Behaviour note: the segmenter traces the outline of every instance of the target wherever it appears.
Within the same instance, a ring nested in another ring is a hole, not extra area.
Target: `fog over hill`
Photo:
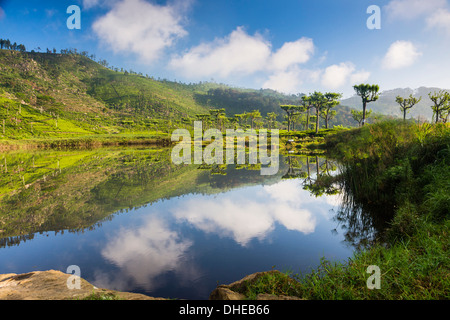
[[[421,101],[411,109],[407,115],[407,118],[412,118],[425,117],[430,121],[433,114],[431,107],[433,104],[428,95],[430,92],[433,93],[441,90],[450,91],[447,89],[432,87],[420,87],[416,89],[406,88],[399,88],[391,90],[382,91],[378,100],[377,101],[368,103],[368,109],[372,109],[374,112],[378,112],[387,115],[402,117],[399,105],[395,100],[397,96],[407,97],[411,94],[416,98],[422,97]],[[358,110],[362,110],[362,102],[360,97],[355,95],[356,96],[341,100],[341,104]]]

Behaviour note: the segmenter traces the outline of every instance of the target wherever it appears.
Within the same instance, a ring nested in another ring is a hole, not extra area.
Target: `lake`
[[[227,284],[238,280],[251,273],[273,269],[304,273],[318,266],[322,257],[332,261],[346,261],[356,249],[348,238],[348,227],[337,217],[342,208],[342,195],[320,186],[318,176],[334,175],[338,165],[330,160],[315,156],[280,156],[280,166],[277,175],[262,176],[257,165],[176,165],[170,162],[170,149],[146,148],[109,148],[107,149],[17,152],[0,155],[0,273],[24,273],[32,271],[53,269],[65,272],[70,265],[79,266],[83,278],[98,287],[145,294],[156,297],[190,299],[208,299],[209,295],[218,284]]]

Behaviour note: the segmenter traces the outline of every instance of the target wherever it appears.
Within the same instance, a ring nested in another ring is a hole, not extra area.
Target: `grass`
[[[93,293],[83,298],[82,300],[90,300],[101,301],[105,301],[122,300],[120,297],[112,293],[99,293],[93,292]]]
[[[422,126],[394,121],[381,123],[358,129],[343,132],[327,137],[327,146],[344,164],[344,170],[348,174],[340,176],[345,180],[346,192],[351,193],[350,197],[353,203],[363,207],[367,201],[378,202],[386,212],[386,203],[392,206],[393,215],[387,222],[387,227],[379,230],[375,242],[357,251],[350,260],[342,262],[334,262],[322,259],[318,267],[305,274],[288,272],[277,274],[268,273],[258,279],[244,290],[247,297],[253,299],[259,293],[269,293],[279,295],[294,295],[305,299],[330,300],[367,300],[371,299],[392,300],[446,300],[450,298],[450,235],[450,127],[445,125],[428,125],[425,131]],[[381,274],[381,289],[369,289],[367,284],[370,274],[366,269],[372,265],[379,266]],[[377,219],[377,212],[369,213],[371,219]]]

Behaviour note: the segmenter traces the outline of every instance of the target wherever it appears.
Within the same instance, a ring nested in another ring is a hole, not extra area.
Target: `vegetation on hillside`
[[[0,140],[18,141],[36,139],[78,138],[83,140],[85,136],[119,134],[147,134],[154,135],[167,134],[176,128],[191,127],[194,120],[203,120],[206,126],[214,125],[223,128],[287,128],[287,122],[279,105],[294,105],[301,104],[305,94],[285,95],[272,90],[258,90],[234,88],[221,84],[206,82],[185,84],[151,77],[134,71],[111,66],[104,60],[95,61],[95,55],[73,49],[64,49],[59,52],[49,49],[44,53],[32,51],[27,52],[20,46],[6,45],[7,41],[3,40],[4,45],[0,52]],[[350,108],[338,105],[330,112],[320,112],[320,117],[324,118],[325,127],[338,125],[353,126],[358,124],[352,117]],[[293,130],[306,129],[318,121],[317,116],[298,113],[291,118]],[[216,109],[224,112],[214,113]]]
[[[392,299],[396,300],[450,299],[450,256],[448,251],[450,247],[449,229],[450,225],[450,128],[444,124],[412,124],[407,122],[391,121],[337,133],[326,137],[328,150],[342,165],[341,174],[328,181],[343,190],[344,205],[336,217],[345,225],[347,240],[359,248],[351,259],[346,262],[331,262],[323,259],[319,267],[306,274],[300,274],[290,271],[276,277],[271,273],[245,289],[249,298],[261,292],[299,296],[308,299]],[[367,285],[369,276],[368,267],[375,265],[381,269],[380,289],[369,289]]]

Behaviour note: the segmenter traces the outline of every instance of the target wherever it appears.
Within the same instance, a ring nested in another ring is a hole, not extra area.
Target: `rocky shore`
[[[67,284],[73,276],[60,271],[51,270],[47,271],[38,271],[22,274],[0,274],[0,300],[82,300],[91,298],[96,296],[101,297],[111,297],[122,300],[167,300],[164,298],[152,297],[141,294],[122,292],[106,289],[96,287],[84,279],[80,278],[79,289],[70,289]],[[245,296],[237,292],[242,286],[254,281],[266,272],[260,272],[248,276],[240,280],[228,285],[219,285],[211,294],[209,300],[245,300]],[[299,299],[298,297],[278,296],[267,294],[259,294],[256,300],[295,300]],[[273,270],[267,272],[277,272],[279,271]]]

